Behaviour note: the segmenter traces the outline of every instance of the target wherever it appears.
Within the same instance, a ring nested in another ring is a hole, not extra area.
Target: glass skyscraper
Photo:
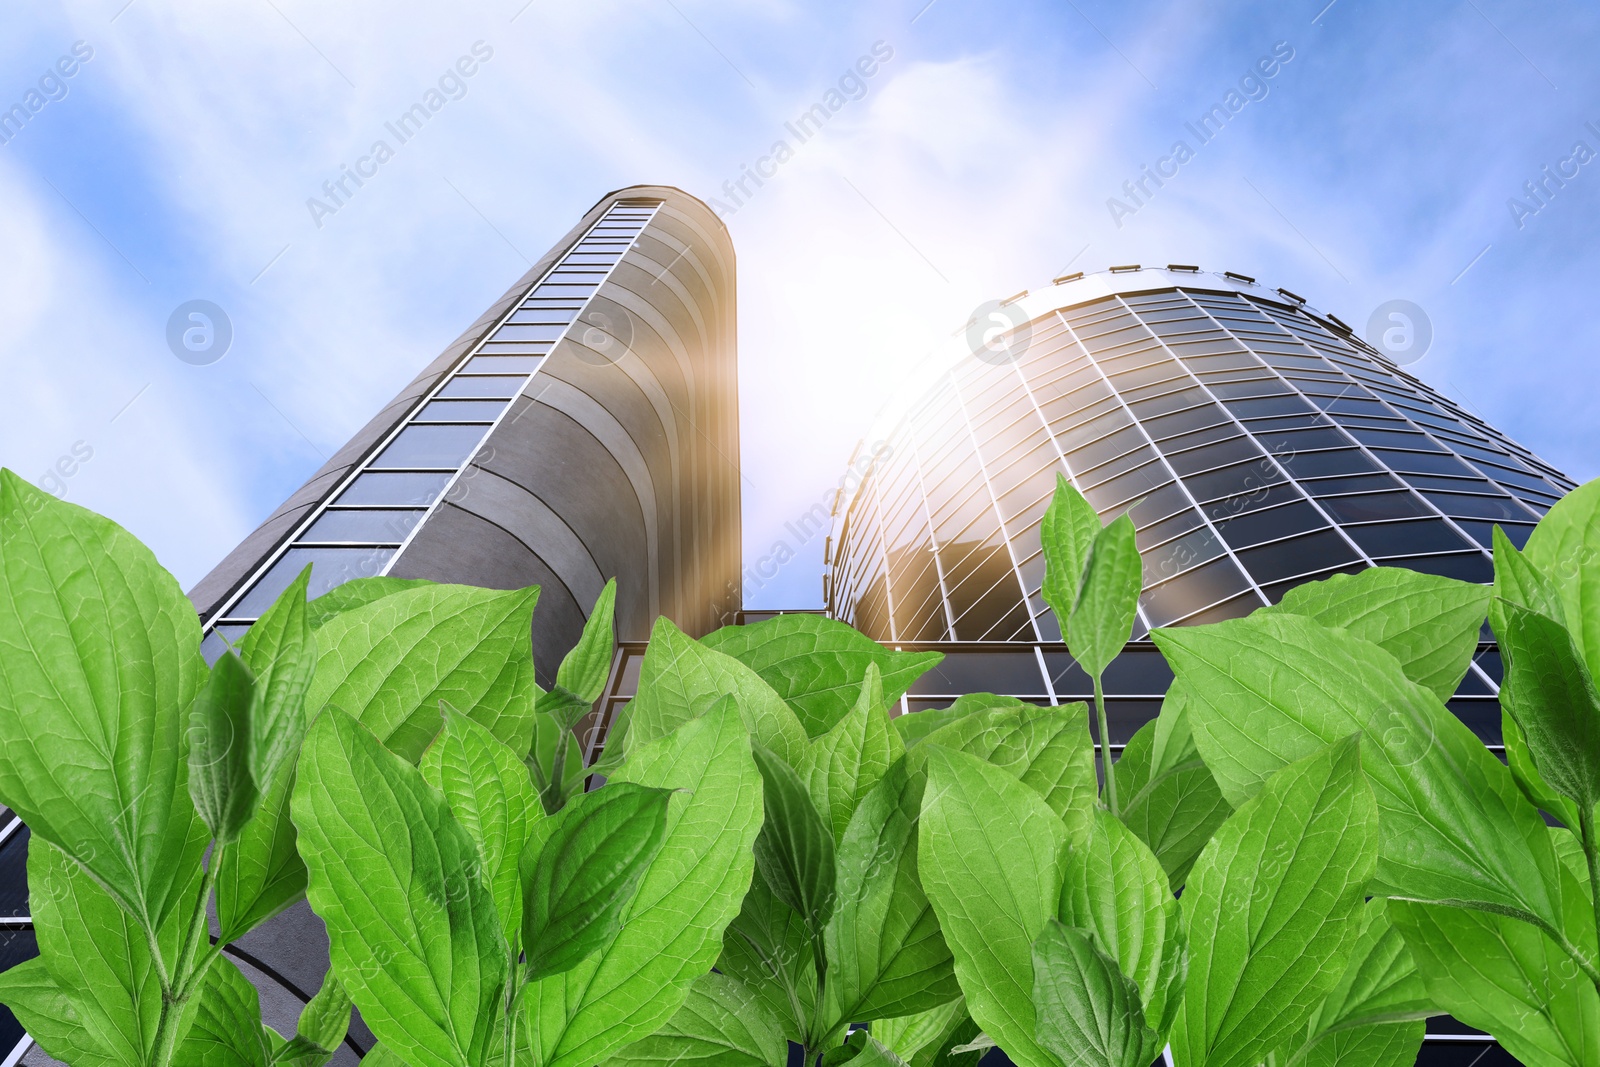
[[[548,684],[608,578],[618,578],[616,626],[620,637],[644,640],[656,615],[666,614],[693,635],[707,632],[739,607],[740,535],[734,253],[725,227],[704,203],[671,187],[637,186],[609,194],[390,403],[191,591],[212,660],[242,634],[309,562],[313,597],[351,578],[386,575],[501,588],[542,587],[532,629],[539,681]],[[264,1021],[291,1035],[303,1003],[319,988],[328,962],[324,927],[303,901],[225,949],[261,992]],[[25,865],[28,829],[0,808],[0,970],[37,954],[29,917]],[[48,1062],[4,1008],[0,1008],[0,1067]],[[351,1067],[373,1040],[358,1018],[334,1063]]]
[[[1040,593],[1044,569],[1039,530],[1059,471],[1081,490],[1106,522],[1126,512],[1136,525],[1144,583],[1132,642],[1105,679],[1114,748],[1155,715],[1172,677],[1147,631],[1245,615],[1300,583],[1376,565],[1399,566],[1474,582],[1491,582],[1490,532],[1497,522],[1520,547],[1540,516],[1575,483],[1417,378],[1297,294],[1238,275],[1175,265],[1062,276],[1049,287],[986,306],[888,407],[863,445],[866,474],[836,506],[824,588],[829,614],[896,648],[942,650],[946,658],[903,698],[902,712],[946,706],[961,693],[985,690],[1052,704],[1092,698],[1091,680],[1072,662]],[[1499,657],[1486,640],[1449,706],[1494,749],[1500,749]],[[1435,1021],[1421,1063],[1473,1063],[1488,1042],[1447,1021]],[[1512,1062],[1496,1047],[1479,1066]]]

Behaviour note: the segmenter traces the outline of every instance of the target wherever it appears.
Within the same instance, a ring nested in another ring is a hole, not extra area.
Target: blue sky
[[[715,3],[687,0],[419,4],[244,0],[200,6],[161,0],[96,0],[0,10],[0,109],[22,101],[80,40],[93,52],[0,150],[0,462],[36,482],[65,457],[57,490],[133,529],[187,586],[197,580],[608,190],[640,182],[672,184],[709,199],[760,157],[874,45],[893,51],[854,99],[726,219],[738,248],[745,560],[752,564],[835,484],[853,447],[907,372],[981,302],[1043,285],[1063,270],[1173,261],[1241,272],[1300,293],[1360,328],[1383,301],[1409,299],[1428,313],[1435,339],[1414,371],[1580,480],[1600,473],[1599,161],[1576,163],[1576,141],[1600,154],[1600,15],[1580,3],[1310,1],[1238,4],[1061,2]],[[478,42],[493,53],[438,115],[320,228],[305,204]],[[178,304],[198,297],[225,308],[235,335],[226,358],[205,367],[182,363],[166,348],[166,321]],[[1293,53],[1208,144],[1186,131],[1279,44]],[[814,605],[820,601],[820,537],[752,598],[753,606]],[[1107,207],[1134,180],[1186,138],[1194,156],[1130,214]],[[1523,189],[1565,162],[1576,174],[1538,204]]]

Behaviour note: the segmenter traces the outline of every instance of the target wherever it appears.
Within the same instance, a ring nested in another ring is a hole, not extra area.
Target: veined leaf
[[[919,882],[917,870],[917,827],[926,779],[909,774],[904,760],[897,760],[854,812],[837,850],[837,903],[822,937],[828,959],[826,1022],[830,1029],[858,1020],[909,1015],[939,1008],[961,996],[950,951]],[[884,1041],[904,1058],[917,1051],[901,1052],[893,1042]]]
[[[518,865],[525,845],[544,816],[528,773],[518,755],[482,727],[446,704],[443,709],[444,726],[419,763],[424,779],[443,794],[452,816],[474,842],[485,879],[490,886],[507,945],[518,946],[523,913],[523,897]]]
[[[273,1051],[271,1063],[285,1067],[325,1067],[345,1038],[351,1021],[353,1004],[348,994],[335,976],[328,974],[319,990],[302,1010],[297,1023],[295,1036],[283,1046]]]
[[[957,997],[925,1012],[872,1021],[871,1032],[876,1039],[901,1059],[910,1062],[926,1049],[937,1044],[951,1034],[954,1029],[967,1020],[964,997]]]
[[[838,840],[842,836],[858,804],[887,771],[890,765],[904,753],[904,747],[883,706],[883,691],[875,663],[869,666],[856,707],[826,733],[809,744],[799,770],[815,806]]]
[[[180,903],[180,890],[198,863],[209,838],[188,797],[182,735],[192,699],[206,675],[197,616],[175,581],[138,540],[111,521],[45,493],[8,471],[0,471],[0,699],[0,800],[25,820],[36,840],[49,841],[89,869],[126,909],[156,928]]]
[[[1566,608],[1565,622],[1588,667],[1591,677],[1600,677],[1600,478],[1584,484],[1558,501],[1536,526],[1525,547],[1524,553],[1529,562],[1552,579]]]
[[[1390,917],[1414,955],[1429,996],[1437,1006],[1467,1024],[1493,1033],[1507,1052],[1523,1063],[1582,1067],[1600,1062],[1600,998],[1589,979],[1577,970],[1565,952],[1536,927],[1505,916],[1449,906],[1395,900],[1390,902]]]
[[[464,586],[429,584],[398,591],[329,619],[317,631],[319,660],[306,705],[315,712],[330,704],[351,714],[395,753],[414,763],[437,731],[439,700],[449,701],[518,752],[530,746],[535,689],[529,628],[539,588],[503,591]]]
[[[836,882],[834,835],[811,801],[806,788],[791,766],[757,743],[752,751],[763,780],[764,824],[754,846],[756,869],[777,898],[806,920],[814,936],[820,936],[834,909]]]
[[[1492,538],[1494,558],[1495,578],[1492,592],[1494,597],[1523,606],[1560,623],[1566,623],[1566,611],[1558,584],[1535,564],[1532,559],[1517,549],[1497,524],[1494,528]]]
[[[1293,1063],[1293,1067],[1415,1067],[1422,1047],[1426,1028],[1422,1021],[1407,1021],[1395,1023],[1369,1024],[1325,1032],[1316,1042],[1305,1049],[1301,1058]]]
[[[1524,796],[1537,808],[1555,817],[1564,825],[1570,827],[1578,827],[1578,809],[1570,800],[1554,791],[1543,779],[1534,763],[1521,729],[1503,705],[1501,711],[1502,739],[1508,768]]]
[[[522,942],[530,981],[566,972],[605,945],[620,930],[624,915],[652,861],[660,850],[665,830],[669,790],[619,782],[577,797],[552,819],[551,827],[522,852],[524,892]]]
[[[437,584],[425,579],[404,579],[386,576],[350,579],[309,602],[306,620],[314,630],[339,614],[367,605],[392,594]]]
[[[691,987],[686,1001],[668,1023],[654,1034],[628,1046],[607,1061],[608,1067],[671,1067],[677,1063],[690,1067],[784,1067],[788,1059],[788,1044],[780,1028],[761,1003],[749,990],[733,978],[713,972],[701,976]]]
[[[1082,585],[1063,629],[1069,653],[1093,677],[1099,677],[1130,639],[1137,609],[1142,580],[1142,565],[1132,521],[1125,513],[1096,534],[1084,571]]]
[[[523,1033],[535,1067],[593,1067],[627,1045],[657,1031],[682,1005],[691,984],[717,961],[724,929],[738,912],[753,871],[752,844],[761,825],[761,779],[751,756],[749,736],[735,708],[725,703],[660,740],[636,747],[605,788],[623,782],[677,791],[669,803],[666,836],[659,855],[642,881],[616,938],[569,972],[529,984],[524,991]]]
[[[1120,971],[1115,961],[1099,949],[1090,934],[1051,919],[1033,946],[1034,976],[1033,991],[1038,1042],[1067,1067],[1147,1067],[1159,1049],[1157,1034],[1146,1024],[1137,985]]]
[[[787,1039],[799,1043],[807,1041],[817,1012],[817,986],[813,939],[803,919],[774,895],[759,874],[753,879],[736,916],[726,928],[720,957],[716,961],[716,970],[740,981],[778,1023]]]
[[[1363,776],[1357,737],[1334,743],[1271,776],[1257,796],[1239,808],[1217,832],[1196,863],[1184,895],[1184,914],[1191,955],[1184,999],[1171,1039],[1176,1059],[1196,1067],[1253,1067],[1307,1023],[1345,970],[1362,928],[1358,921],[1368,882],[1377,864],[1378,808]]]
[[[1125,747],[1116,767],[1122,809],[1119,817],[1152,851],[1174,887],[1181,887],[1201,850],[1232,810],[1194,744],[1187,717],[1183,684],[1175,682],[1168,690],[1159,717],[1136,732]]]
[[[1374,895],[1469,903],[1530,915],[1559,930],[1559,878],[1543,820],[1523,798],[1506,769],[1462,723],[1425,690],[1408,680],[1388,652],[1341,629],[1330,629],[1304,617],[1273,612],[1211,625],[1155,631],[1155,640],[1188,690],[1195,741],[1228,800],[1243,803],[1276,770],[1356,731],[1363,733],[1363,768],[1376,796],[1383,823]]]
[[[1574,803],[1580,812],[1592,812],[1600,798],[1600,696],[1579,652],[1562,623],[1527,608],[1496,597],[1491,608],[1494,629],[1506,665],[1500,696],[1503,708],[1515,720],[1526,748],[1545,785]]]
[[[586,704],[592,705],[601,695],[610,672],[614,649],[614,630],[616,579],[612,578],[607,581],[586,622],[578,643],[564,658],[558,669],[556,685],[576,695]],[[564,723],[570,730],[574,722]]]
[[[1171,989],[1180,961],[1165,958],[1168,946],[1179,949],[1182,943],[1174,940],[1180,921],[1177,901],[1155,856],[1121,821],[1102,809],[1095,809],[1093,825],[1085,846],[1067,851],[1058,913],[1062,923],[1092,937],[1096,948],[1114,962],[1115,969],[1133,983],[1143,1017],[1153,1029],[1159,1029],[1167,1019],[1169,996],[1181,991]]]
[[[333,971],[376,1036],[415,1067],[483,1067],[498,1027],[499,1005],[507,979],[508,953],[491,892],[472,839],[451,815],[445,800],[408,761],[386,750],[371,731],[337,708],[328,708],[314,721],[303,746],[292,806],[301,851],[310,873],[308,901],[327,927]]]
[[[255,814],[244,826],[233,846],[212,859],[218,866],[216,897],[221,941],[227,944],[295,902],[304,892],[306,873],[295,847],[295,833],[289,811],[296,762],[309,719],[304,700],[315,672],[317,651],[305,595],[311,570],[309,564],[247,633],[239,649],[240,658],[256,677],[250,720],[252,737],[251,770],[261,798]]]
[[[980,711],[1021,708],[1025,703],[1014,697],[983,693],[968,693],[960,696],[947,708],[923,710],[900,715],[891,720],[907,750],[918,744],[933,732],[967,715]]]
[[[260,796],[251,768],[253,742],[250,719],[255,683],[252,673],[233,652],[223,652],[192,705],[188,735],[189,792],[198,812],[219,845],[234,842],[245,822],[253,816]]]
[[[8,1007],[30,1036],[51,1057],[77,1067],[121,1067],[123,1061],[112,1058],[87,1031],[74,1001],[52,977],[42,958],[35,957],[0,972],[0,1002]]]
[[[1063,633],[1077,601],[1092,547],[1103,526],[1093,506],[1058,472],[1053,498],[1044,515],[1041,527],[1041,539],[1046,566],[1041,595],[1062,625]]]
[[[1341,574],[1319,581],[1306,583],[1289,590],[1278,605],[1263,610],[1303,615],[1331,627],[1342,627],[1392,653],[1407,676],[1445,701],[1453,695],[1469,666],[1488,607],[1489,590],[1481,585],[1396,567],[1372,567],[1355,574]]]
[[[1037,792],[978,757],[928,744],[927,784],[920,821],[918,865],[923,887],[939,919],[971,1017],[1021,1067],[1057,1067],[1055,1057],[1037,1044],[1032,945],[1056,910],[1061,876],[1061,854],[1068,835],[1060,819]]]
[[[754,670],[795,710],[808,736],[817,737],[828,730],[855,705],[868,663],[876,664],[881,674],[886,705],[895,703],[916,679],[942,659],[940,652],[892,652],[841,622],[810,614],[785,614],[755,625],[723,627],[701,640],[705,647],[727,654]]]
[[[536,714],[534,721],[533,738],[529,753],[524,763],[531,775],[544,809],[547,813],[555,802],[556,790],[550,788],[558,744],[565,744],[566,754],[562,775],[563,779],[560,796],[569,797],[581,792],[586,778],[595,771],[584,767],[580,741],[570,729],[563,728],[558,720],[546,714]],[[611,740],[607,739],[607,752],[611,750]]]
[[[628,744],[637,747],[667,736],[683,724],[710,711],[725,694],[734,696],[751,738],[773,751],[792,766],[799,766],[808,739],[792,708],[754,671],[737,660],[687,636],[663,616],[655,624],[641,669],[638,694],[630,704]]]
[[[233,962],[219,957],[210,966],[195,996],[194,1019],[173,1055],[172,1067],[266,1067],[270,1056],[261,1020],[258,992]]]
[[[1084,704],[1076,703],[1059,707],[1021,705],[970,714],[927,736],[926,743],[978,756],[1032,788],[1065,823],[1072,840],[1081,841],[1088,831],[1090,815],[1099,795]],[[927,761],[927,747],[920,745],[908,753],[908,768],[918,773]]]
[[[155,1032],[162,1008],[161,975],[147,936],[137,923],[82,867],[47,841],[34,836],[29,843],[27,866],[30,910],[42,960],[59,990],[68,999],[87,1038],[77,1043],[101,1052],[116,1063],[132,1067],[153,1062]],[[167,960],[176,959],[181,932],[191,913],[183,909],[174,911],[158,933],[158,949]],[[201,872],[197,863],[181,888],[193,902]],[[188,1018],[179,1018],[179,1038]]]

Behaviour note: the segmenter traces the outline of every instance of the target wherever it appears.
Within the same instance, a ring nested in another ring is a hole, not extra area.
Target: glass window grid
[[[483,356],[515,312],[534,302],[548,307],[548,294],[583,296],[573,303],[570,322],[600,284],[551,288],[551,279],[560,274],[568,256],[580,251],[595,251],[588,241],[596,232],[612,235],[619,240],[611,270],[652,220],[658,202],[649,202],[645,211],[627,211],[628,201],[619,201],[525,293],[523,298],[465,357],[418,401],[407,418],[390,431],[363,462],[347,473],[339,488],[302,520],[295,531],[240,587],[205,624],[203,645],[208,654],[221,654],[222,642],[212,638],[214,632],[232,633],[231,641],[240,640],[258,615],[254,612],[238,613],[237,609],[251,602],[253,594],[279,570],[279,564],[296,557],[296,548],[321,552],[349,550],[351,560],[370,570],[372,558],[358,561],[355,553],[386,553],[376,574],[385,572],[423,520],[419,520],[401,541],[325,542],[305,540],[315,524],[328,512],[341,510],[338,500],[368,471],[388,473],[458,473],[478,451],[496,421],[446,422],[418,419],[429,403],[443,396],[447,387],[458,381],[493,381],[492,373],[467,369]],[[388,449],[412,426],[482,426],[484,434],[456,467],[374,466]],[[542,361],[537,360],[515,376],[524,387]],[[448,488],[423,509],[424,515],[438,505],[448,493]],[[501,416],[520,392],[520,388],[504,399]],[[615,221],[623,214],[631,215],[627,220]]]

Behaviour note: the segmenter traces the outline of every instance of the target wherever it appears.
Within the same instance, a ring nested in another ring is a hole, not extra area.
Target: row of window
[[[309,594],[314,597],[352,579],[380,575],[444,493],[559,340],[654,215],[654,203],[622,202],[614,206],[533,286],[513,311],[449,374],[335,497],[318,510],[271,563],[227,606],[210,628],[204,648],[210,659],[220,655],[225,640],[234,644],[308,563],[313,566]]]

